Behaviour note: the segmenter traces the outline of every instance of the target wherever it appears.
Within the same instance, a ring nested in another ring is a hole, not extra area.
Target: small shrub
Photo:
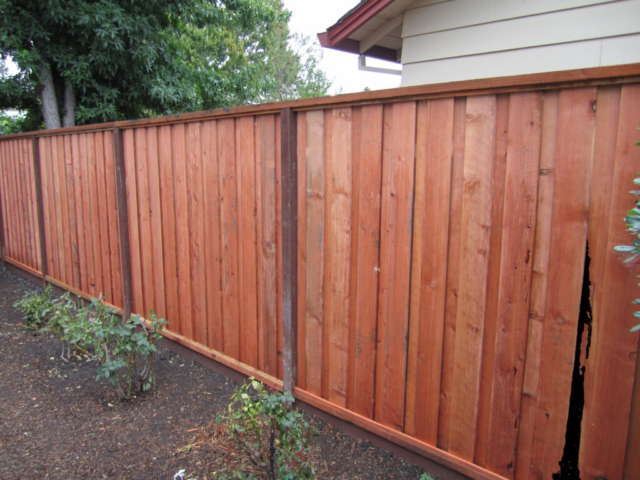
[[[150,389],[153,384],[152,366],[157,348],[157,343],[161,338],[160,332],[167,321],[157,317],[151,309],[149,316],[149,326],[146,326],[140,315],[135,315],[126,321],[119,318],[113,308],[104,304],[101,298],[94,298],[88,306],[78,312],[76,336],[70,336],[69,340],[84,344],[90,347],[99,366],[96,380],[103,378],[110,382],[121,400],[129,399]]]
[[[302,413],[289,407],[295,400],[289,392],[282,393],[269,390],[266,386],[259,382],[251,379],[250,383],[244,385],[233,395],[226,423],[226,428],[253,466],[259,470],[269,480],[315,479],[315,473],[310,460],[309,436],[313,433]],[[243,463],[242,465],[230,465],[220,478],[251,479],[257,478],[251,473],[252,468]]]
[[[52,291],[51,286],[47,286],[41,294],[39,291],[34,291],[27,294],[21,299],[15,302],[13,306],[24,314],[25,325],[25,329],[38,331],[46,325],[56,309],[56,305],[52,299]]]
[[[60,357],[63,360],[68,362],[71,358],[71,354],[72,350],[83,350],[82,344],[77,337],[80,333],[75,318],[77,311],[77,305],[70,299],[70,295],[68,292],[54,302],[54,311],[51,315],[48,322],[42,329],[43,332],[48,332],[62,341],[62,351]]]

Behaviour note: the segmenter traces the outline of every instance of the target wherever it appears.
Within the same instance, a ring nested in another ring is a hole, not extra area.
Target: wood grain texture
[[[224,354],[240,361],[239,301],[238,258],[238,197],[236,176],[237,174],[235,144],[235,123],[233,119],[219,121],[218,126],[218,145],[220,164],[221,222],[221,243],[223,263],[223,310]]]
[[[445,99],[418,103],[418,128],[416,146],[416,169],[415,220],[414,224],[411,313],[413,328],[409,333],[409,369],[407,379],[407,404],[405,432],[433,445],[437,444],[437,439],[444,333],[449,222],[454,122],[454,99]]]
[[[534,246],[541,136],[541,95],[535,92],[511,95],[509,121],[509,136],[505,183],[500,280],[495,339],[495,355],[491,401],[491,412],[487,467],[491,470],[506,477],[514,477],[526,345],[527,341],[532,267],[532,254]]]
[[[586,365],[585,381],[591,383],[590,396],[585,396],[585,403],[580,458],[580,469],[585,478],[623,478],[628,428],[631,408],[638,347],[638,336],[627,331],[638,322],[632,315],[637,308],[628,301],[637,298],[637,287],[635,278],[640,272],[640,266],[622,262],[625,255],[614,252],[614,246],[628,244],[629,237],[620,218],[636,200],[635,196],[628,192],[629,182],[640,170],[640,149],[634,145],[640,140],[637,124],[640,113],[640,88],[636,86],[623,86],[619,99],[619,115],[617,122],[610,118],[611,113],[615,113],[617,105],[606,106],[606,100],[599,95],[598,102],[604,109],[596,111],[597,127],[610,128],[608,123],[617,124],[615,151],[615,163],[610,191],[609,210],[604,217],[590,218],[590,236],[598,233],[601,228],[608,232],[608,237],[599,250],[592,250],[591,243],[589,250],[591,258],[600,257],[598,263],[600,278],[592,278],[592,298],[593,326],[589,356]],[[608,188],[604,183],[608,177],[600,178],[593,176],[593,187]],[[610,161],[611,155],[599,155],[594,157],[594,161]],[[604,126],[599,118],[601,112],[609,122]],[[611,100],[616,101],[618,97],[613,93]],[[596,129],[596,140],[600,137]]]
[[[449,239],[447,262],[447,270],[445,309],[445,323],[442,365],[440,408],[439,409],[438,437],[437,446],[445,450],[449,447],[452,391],[454,380],[452,373],[455,349],[456,319],[460,270],[460,251],[462,202],[466,124],[466,99],[455,99],[454,104],[454,119],[451,190],[450,204]]]
[[[528,478],[548,477],[557,472],[564,445],[574,359],[587,236],[588,189],[593,151],[595,128],[595,117],[593,106],[596,96],[596,89],[577,89],[569,91],[562,91],[559,96],[555,175],[554,191],[563,195],[554,194],[549,249],[549,268],[540,356],[530,360],[540,362],[537,398],[538,406],[535,416],[533,444]]]
[[[186,225],[186,232],[189,238],[189,277],[179,279],[190,283],[192,307],[192,334],[188,337],[205,346],[208,340],[207,323],[207,303],[205,277],[204,215],[203,201],[204,197],[204,190],[202,168],[202,150],[201,123],[193,123],[186,126],[187,141],[186,145],[187,159],[186,163],[187,175],[186,191],[188,198],[188,217],[189,221]]]
[[[81,163],[80,138],[80,134],[73,134],[71,140],[71,156],[73,180],[73,193],[75,202],[75,214],[77,234],[77,244],[80,280],[78,289],[85,292],[89,291],[87,260],[87,247],[85,243],[84,228],[84,212],[85,205],[83,204],[82,185],[83,180]]]
[[[152,280],[154,291],[154,303],[150,306],[160,318],[167,318],[166,303],[165,277],[164,270],[162,213],[161,209],[160,174],[159,162],[160,156],[159,137],[157,128],[146,129],[147,141],[147,165],[150,225],[152,235],[150,248],[152,255],[152,261],[154,269],[154,276]]]
[[[409,303],[412,217],[414,186],[416,102],[404,102],[386,106],[384,113],[381,231],[377,353],[375,415],[377,421],[392,428],[402,431],[404,426],[405,383],[407,352],[407,338],[409,318]]]
[[[307,213],[306,206],[307,185],[306,146],[307,124],[306,113],[302,112],[296,115],[297,152],[298,214],[298,230],[297,234],[298,252],[297,290],[298,298],[298,336],[297,355],[298,375],[296,387],[306,389],[306,343],[307,339],[306,318],[307,279],[306,270],[307,249],[306,244]],[[258,205],[258,218],[262,217],[262,207]],[[259,222],[259,238],[262,238],[262,226]],[[259,296],[259,305],[263,304],[264,299]],[[261,280],[259,275],[259,295],[262,290],[260,284]],[[259,257],[259,264],[262,263]]]
[[[72,135],[63,136],[64,145],[65,159],[64,169],[66,184],[66,198],[67,202],[66,206],[69,218],[69,239],[71,250],[71,256],[72,286],[77,289],[81,288],[80,279],[80,272],[78,242],[78,225],[75,201],[75,192],[73,162]]]
[[[516,478],[534,478],[539,471],[537,465],[534,470],[532,453],[535,436],[535,412],[539,408],[540,382],[540,371],[543,340],[550,255],[555,185],[556,152],[558,136],[559,106],[559,92],[553,92],[544,94],[542,117],[542,127],[540,165],[538,188],[538,202],[536,218],[536,230],[533,254],[533,263],[529,320],[521,410],[520,428],[518,440],[518,451],[516,467]]]
[[[220,242],[221,238],[220,231],[220,216],[219,163],[217,143],[218,139],[217,132],[217,121],[203,122],[202,129],[202,159],[203,181],[205,186],[203,199],[204,205],[204,243],[207,309],[207,330],[208,334],[207,345],[219,352],[223,351],[223,332],[222,321],[223,315],[222,304],[221,261]]]
[[[107,296],[109,303],[114,303],[114,297],[111,266],[111,247],[109,239],[108,200],[106,189],[106,168],[105,163],[112,160],[105,157],[105,153],[104,132],[96,133],[96,157],[97,185],[97,193],[98,219],[100,238],[100,260],[102,265],[103,279],[103,293]]]
[[[321,110],[306,113],[306,158],[302,160],[306,167],[306,253],[306,278],[305,307],[306,341],[305,345],[306,365],[306,390],[318,396],[322,396],[322,386],[324,347],[324,289],[325,199],[325,164],[324,160],[325,112]]]
[[[361,128],[359,142],[358,175],[359,179],[358,190],[353,194],[357,196],[357,221],[353,225],[353,255],[356,266],[351,272],[356,281],[355,292],[351,300],[352,310],[354,358],[349,360],[354,364],[350,377],[351,391],[349,408],[365,417],[373,418],[374,412],[377,323],[379,267],[380,263],[380,227],[382,178],[383,105],[362,107],[360,116]]]
[[[144,305],[142,285],[142,266],[140,250],[140,235],[139,231],[137,189],[135,161],[136,159],[134,137],[134,130],[127,130],[123,132],[123,143],[124,159],[126,182],[126,189],[130,251],[132,294],[133,306],[132,304],[133,313],[144,314]]]
[[[342,407],[346,406],[349,329],[349,293],[351,237],[351,182],[352,160],[351,155],[352,109],[333,109],[330,113],[332,117],[331,154],[331,163],[326,172],[330,195],[326,213],[331,223],[327,227],[327,247],[330,260],[327,264],[325,291],[331,295],[325,305],[325,328],[328,334],[324,352],[327,369],[323,373],[328,386],[326,393],[328,400]]]
[[[148,153],[149,149],[146,129],[134,129],[135,143],[135,162],[137,186],[138,212],[138,217],[140,237],[140,245],[139,243],[141,263],[143,299],[143,310],[142,314],[146,318],[150,310],[153,309],[156,302],[154,284],[153,240],[150,213],[149,184],[149,157]]]
[[[236,121],[236,148],[237,152],[239,213],[238,231],[241,251],[239,258],[240,283],[242,287],[241,316],[241,361],[254,368],[258,367],[259,348],[258,335],[257,251],[256,226],[256,184],[260,181],[259,173],[256,169],[256,151],[254,122],[254,117],[244,117]]]
[[[187,142],[185,125],[176,125],[171,128],[172,142],[173,181],[175,208],[175,217],[178,283],[179,309],[179,318],[180,334],[188,338],[193,338],[193,325],[192,320],[193,310],[193,303],[191,285],[191,260],[189,230],[189,197],[187,163]]]
[[[112,294],[111,303],[120,308],[124,307],[122,279],[120,239],[120,230],[118,214],[116,163],[116,155],[114,149],[114,134],[110,131],[104,132],[106,198],[106,202],[105,208],[107,212],[108,232],[107,234],[110,247],[110,262],[112,286]]]
[[[159,174],[161,221],[162,228],[161,232],[156,232],[156,236],[161,234],[162,244],[165,295],[165,310],[166,318],[169,322],[168,327],[172,332],[180,332],[180,309],[178,268],[176,214],[174,187],[172,127],[168,126],[159,127],[158,138],[158,162]]]
[[[465,143],[460,248],[460,270],[456,322],[456,333],[453,369],[454,382],[452,392],[450,439],[449,451],[467,460],[473,460],[477,422],[480,373],[486,302],[486,281],[490,251],[492,180],[493,169],[496,102],[495,96],[480,96],[467,99],[467,121]]]
[[[501,255],[503,239],[503,222],[505,203],[505,183],[508,143],[510,99],[511,95],[498,95],[496,107],[496,122],[494,156],[491,233],[489,263],[487,279],[487,293],[485,323],[485,330],[482,355],[480,392],[479,396],[477,432],[475,442],[474,461],[480,465],[486,467],[489,438],[491,407],[491,395],[493,383],[493,375],[495,355],[495,343],[500,286]]]

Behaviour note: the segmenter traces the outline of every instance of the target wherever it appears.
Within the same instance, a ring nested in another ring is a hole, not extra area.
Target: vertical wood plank
[[[542,476],[549,477],[559,470],[558,465],[563,453],[573,371],[577,327],[584,269],[587,228],[588,189],[593,152],[595,125],[593,106],[596,96],[596,90],[591,88],[560,91],[559,99],[559,112],[556,155],[557,161],[555,167],[555,194],[553,199],[549,256],[549,269],[541,346],[537,398],[537,408],[533,430],[532,452],[528,476],[534,478]]]
[[[105,162],[110,161],[105,158],[105,141],[104,132],[98,132],[94,134],[96,141],[96,160],[97,186],[98,202],[97,200],[100,240],[100,254],[101,268],[103,275],[103,289],[109,303],[115,303],[114,297],[111,266],[111,259],[112,253],[109,238],[108,204],[106,172],[106,167]]]
[[[615,152],[615,165],[607,218],[594,218],[589,230],[590,237],[601,229],[609,232],[607,242],[601,244],[601,250],[597,251],[589,244],[589,256],[594,259],[600,256],[601,278],[592,279],[592,294],[593,332],[591,338],[589,359],[586,363],[586,373],[592,386],[589,398],[585,395],[585,404],[581,442],[580,471],[585,478],[623,478],[625,455],[632,402],[638,345],[638,335],[627,332],[638,322],[633,316],[636,306],[629,303],[637,297],[637,282],[635,278],[640,272],[638,264],[622,262],[627,255],[614,252],[615,245],[628,244],[630,237],[621,219],[638,198],[629,193],[630,182],[640,170],[640,149],[635,145],[640,139],[637,127],[640,116],[640,85],[623,85],[621,89],[619,113],[617,132]],[[607,178],[598,178],[594,175],[592,182],[594,188]],[[597,127],[601,126],[599,115],[597,111],[596,116]],[[604,104],[604,99],[599,95],[598,100],[600,104]],[[639,452],[628,452],[635,456]],[[595,156],[594,161],[601,160]]]
[[[382,152],[383,106],[379,105],[362,106],[360,118],[361,128],[358,160],[359,164],[358,173],[359,189],[353,194],[357,196],[357,223],[353,223],[353,234],[352,245],[356,245],[354,257],[356,267],[351,274],[357,279],[355,294],[351,300],[352,308],[353,335],[350,339],[354,347],[353,369],[350,380],[349,408],[366,417],[373,418],[374,412],[377,316],[378,304],[378,268],[380,264],[380,204],[382,184]]]
[[[460,269],[460,245],[464,164],[466,124],[466,98],[459,98],[454,100],[454,120],[450,207],[449,236],[447,263],[446,298],[445,303],[445,324],[442,361],[441,386],[437,446],[448,451],[449,445],[452,389],[454,380],[452,374],[455,349],[456,319]]]
[[[331,163],[327,167],[331,195],[327,213],[330,219],[330,232],[327,236],[327,244],[331,261],[325,288],[330,289],[330,301],[325,304],[325,327],[328,331],[328,343],[324,347],[324,353],[328,367],[324,374],[328,383],[327,396],[328,400],[342,407],[346,407],[349,334],[349,302],[351,227],[351,180],[352,160],[351,155],[352,111],[349,107],[331,109],[332,121]]]
[[[417,117],[415,211],[412,268],[411,326],[409,334],[409,358],[407,378],[406,424],[405,431],[431,444],[436,444],[440,393],[445,312],[447,262],[454,121],[454,102],[452,98],[419,103]]]
[[[45,222],[45,229],[44,236],[47,240],[46,242],[47,274],[54,277],[54,244],[56,237],[53,228],[55,224],[55,217],[52,196],[53,198],[51,180],[53,175],[51,165],[51,137],[45,137],[40,139],[39,146],[39,150],[42,184],[43,207]]]
[[[272,375],[277,375],[278,364],[277,339],[278,294],[277,279],[276,184],[276,158],[275,115],[257,116],[256,125],[256,154],[257,162],[256,167],[259,171],[258,180],[256,186],[258,221],[258,297],[259,365],[262,370]]]
[[[176,234],[177,262],[178,275],[179,315],[180,334],[193,340],[192,307],[191,275],[190,271],[191,263],[189,229],[189,204],[187,180],[187,156],[186,152],[187,144],[185,124],[176,124],[171,127],[174,186]]]
[[[142,285],[142,266],[140,248],[140,239],[138,215],[138,200],[136,174],[136,154],[134,129],[127,129],[123,131],[123,161],[125,168],[125,174],[121,176],[126,179],[125,188],[127,203],[127,210],[128,216],[127,220],[129,236],[130,265],[131,269],[132,312],[140,314],[144,314],[144,305]],[[123,259],[123,277],[126,281],[124,260],[125,256],[125,248],[123,243],[122,247]],[[122,208],[120,205],[120,217],[122,213]],[[123,288],[126,293],[126,287],[123,283]]]
[[[42,270],[40,251],[40,237],[38,221],[38,209],[36,191],[34,164],[33,160],[35,152],[34,150],[33,139],[29,139],[30,161],[29,160],[30,178],[29,183],[31,191],[31,211],[33,227],[33,232],[36,249],[36,269],[41,272]],[[1,210],[1,204],[0,206],[0,212]]]
[[[239,270],[242,295],[241,310],[241,359],[243,363],[257,368],[259,352],[257,316],[257,275],[256,264],[257,260],[256,243],[256,169],[254,116],[249,116],[236,119],[236,148],[237,152],[239,215],[239,223],[238,228],[241,252],[239,256],[240,266]]]
[[[298,112],[297,117],[297,153],[298,163],[297,167],[298,197],[298,270],[297,275],[298,283],[297,287],[298,295],[298,336],[297,357],[298,370],[297,387],[306,390],[306,342],[307,338],[306,319],[307,285],[307,277],[306,272],[307,264],[306,233],[307,219],[306,202],[307,180],[306,182],[307,168],[306,151],[307,125],[306,112]],[[262,218],[262,210],[259,205],[258,218]],[[259,275],[259,293],[261,279]],[[259,296],[259,305],[262,300]]]
[[[207,309],[208,346],[218,351],[223,351],[223,322],[222,293],[220,236],[220,195],[219,164],[217,140],[217,121],[209,121],[202,124],[202,138],[204,195],[204,243]]]
[[[52,179],[53,203],[53,210],[55,213],[55,222],[52,226],[52,233],[55,239],[54,242],[56,255],[54,252],[56,261],[55,278],[59,281],[67,283],[66,266],[67,266],[66,257],[67,252],[65,239],[65,235],[68,230],[68,220],[65,228],[63,216],[62,185],[63,176],[61,164],[65,161],[61,157],[58,145],[58,141],[60,137],[54,135],[51,139],[51,161],[53,177]]]
[[[146,128],[134,128],[137,191],[140,244],[143,302],[144,311],[141,313],[146,317],[149,311],[154,308],[156,302],[155,297],[154,282],[155,276],[153,260],[153,237],[151,231],[150,204],[149,195],[148,150]]]
[[[223,264],[223,328],[224,348],[223,353],[235,359],[240,359],[239,318],[238,252],[237,247],[239,239],[237,227],[238,213],[237,184],[236,179],[235,124],[234,119],[225,119],[218,122],[218,156],[220,163],[220,192],[221,240]]]
[[[453,374],[454,382],[452,392],[450,440],[449,451],[467,460],[473,460],[476,433],[486,296],[486,282],[490,244],[491,222],[491,208],[496,102],[495,96],[489,95],[467,98],[467,122],[465,138],[464,177],[461,221],[460,258],[460,267]]]
[[[64,277],[59,278],[68,285],[73,285],[73,268],[72,249],[70,231],[70,221],[69,216],[67,182],[66,154],[64,146],[65,135],[60,135],[55,137],[56,141],[56,146],[58,154],[58,179],[60,191],[60,210],[62,214],[62,223],[58,225],[58,229],[62,229],[61,236],[65,260],[64,265],[65,273]]]
[[[0,265],[5,268],[6,244],[7,244],[5,234],[6,230],[5,223],[5,219],[7,219],[6,204],[7,200],[6,195],[6,190],[4,182],[5,177],[4,166],[5,161],[2,147],[5,142],[1,142],[0,145]],[[34,142],[36,141],[36,137],[34,137]]]
[[[154,275],[152,281],[154,289],[154,302],[152,307],[157,315],[161,318],[167,318],[166,307],[164,276],[163,246],[161,201],[160,194],[159,161],[158,132],[157,128],[146,128],[147,142],[147,167],[149,202],[149,222],[151,230],[151,243],[150,248],[152,255],[152,260]]]
[[[495,359],[494,363],[489,442],[487,466],[492,471],[506,477],[514,477],[522,392],[522,386],[530,304],[532,257],[534,245],[541,134],[541,98],[539,92],[511,94],[509,121],[509,141],[507,155],[499,296],[495,337]]]
[[[33,144],[33,155],[34,179],[38,220],[38,225],[40,241],[40,262],[43,282],[43,286],[46,286],[46,280],[48,263],[47,258],[47,247],[46,249],[47,240],[45,228],[45,213],[42,188],[42,173],[40,151],[40,139],[34,136],[32,140]]]
[[[26,206],[28,221],[29,240],[31,248],[30,251],[29,265],[36,270],[38,270],[38,260],[39,254],[37,246],[36,224],[37,224],[36,216],[34,212],[34,203],[33,189],[34,185],[33,172],[32,141],[26,138],[22,139],[24,156],[25,185],[26,199]]]
[[[75,207],[75,212],[77,235],[78,256],[80,284],[80,290],[84,292],[90,292],[89,288],[87,264],[87,255],[85,243],[84,228],[84,218],[83,209],[87,207],[83,204],[82,190],[83,178],[81,163],[80,140],[80,134],[73,134],[71,140],[71,154],[73,181],[73,191]]]
[[[307,254],[306,263],[306,309],[305,313],[306,335],[305,353],[306,359],[306,390],[318,396],[322,395],[322,372],[324,352],[323,342],[324,336],[324,283],[325,219],[325,163],[324,159],[325,115],[324,110],[314,110],[306,113],[306,181],[306,250]]]
[[[15,176],[14,180],[16,185],[16,211],[18,222],[20,245],[20,261],[26,265],[28,262],[28,250],[25,221],[24,208],[23,182],[22,167],[22,156],[20,139],[17,139],[12,142],[12,151],[13,155]]]
[[[112,131],[104,131],[105,164],[106,198],[105,210],[107,210],[108,226],[108,239],[110,246],[110,262],[112,289],[112,300],[115,306],[124,307],[122,289],[121,253],[120,250],[117,196],[116,175],[116,161],[114,149],[115,145]]]
[[[113,148],[115,168],[116,182],[115,181],[118,215],[119,232],[121,271],[123,314],[123,317],[126,321],[130,316],[134,306],[133,297],[132,267],[131,250],[131,240],[129,228],[129,220],[127,186],[128,186],[125,155],[125,145],[123,132],[119,128],[115,127],[112,132]],[[134,149],[130,149],[127,153],[132,154]]]
[[[281,180],[282,250],[283,258],[282,262],[283,282],[282,296],[283,310],[283,375],[284,391],[292,391],[297,382],[297,265],[297,226],[298,219],[297,196],[297,151],[296,114],[290,109],[282,109],[280,114],[281,126]]]
[[[196,122],[187,124],[187,189],[189,200],[189,225],[190,247],[190,270],[191,290],[193,306],[193,339],[199,343],[206,344],[208,340],[207,323],[207,300],[206,295],[205,272],[204,224],[202,158],[201,124]]]
[[[487,280],[487,293],[485,323],[485,331],[483,344],[477,430],[475,445],[474,462],[484,467],[487,465],[487,457],[491,408],[491,394],[492,388],[495,351],[495,335],[497,322],[498,300],[500,288],[500,277],[504,208],[504,196],[508,143],[510,94],[497,95],[496,108],[496,119],[492,199],[492,212],[489,262]]]
[[[160,196],[161,204],[160,209],[161,215],[162,235],[165,296],[165,305],[166,317],[169,322],[168,328],[172,331],[180,333],[180,313],[178,263],[176,233],[176,218],[174,194],[174,181],[172,151],[173,153],[172,134],[172,126],[161,126],[158,131],[158,157]]]
[[[88,187],[89,209],[90,216],[91,240],[93,244],[93,257],[94,275],[96,295],[110,293],[105,291],[104,287],[105,285],[102,265],[101,240],[99,204],[100,200],[98,190],[97,164],[102,158],[101,142],[99,142],[95,133],[88,133],[87,138]]]
[[[73,158],[72,141],[73,135],[64,135],[64,151],[65,165],[64,163],[67,190],[66,191],[67,207],[69,218],[69,238],[71,249],[72,275],[72,286],[77,289],[81,289],[80,272],[80,260],[78,244],[78,223],[76,211],[75,198],[74,165]]]
[[[410,274],[415,155],[416,102],[403,102],[385,106],[384,121],[381,232],[379,293],[375,413],[375,419],[386,426],[403,431],[404,425],[405,389],[409,311]]]
[[[538,401],[540,377],[540,367],[542,348],[549,268],[549,259],[552,225],[557,140],[558,128],[558,108],[559,92],[545,92],[542,113],[542,129],[538,191],[538,198],[531,287],[531,297],[523,389],[516,469],[516,478],[534,478],[532,453],[535,431],[535,413],[538,407]]]
[[[276,236],[277,240],[276,244],[277,286],[277,292],[283,292],[283,269],[282,208],[282,162],[277,160],[282,158],[282,154],[281,131],[282,123],[279,113],[276,118],[275,126],[276,168]],[[277,378],[283,379],[284,362],[283,357],[283,344],[284,340],[283,329],[283,297],[278,294],[276,328],[277,350]]]

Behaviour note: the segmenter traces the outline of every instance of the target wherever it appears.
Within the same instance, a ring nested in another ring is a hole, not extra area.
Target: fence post
[[[39,141],[37,136],[32,136],[32,142],[34,173],[34,177],[36,192],[36,202],[38,221],[38,228],[40,244],[40,251],[42,278],[43,287],[47,286],[46,278],[48,274],[48,262],[46,248],[46,238],[42,185],[41,164],[39,146]]]
[[[296,115],[291,108],[285,108],[280,111],[281,129],[281,179],[282,247],[283,289],[282,293],[283,309],[283,375],[284,391],[292,392],[297,383],[297,336],[298,332],[297,307],[297,265],[298,247],[297,243],[298,227],[297,158],[297,134]]]
[[[113,145],[115,162],[117,199],[121,263],[123,294],[123,319],[127,320],[131,315],[133,308],[132,279],[128,217],[128,213],[126,187],[126,177],[124,161],[123,138],[123,132],[119,127],[113,127]]]

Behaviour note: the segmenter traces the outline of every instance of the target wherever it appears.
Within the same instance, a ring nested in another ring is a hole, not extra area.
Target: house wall
[[[440,2],[432,0],[419,0],[405,12],[402,57],[403,71],[402,86],[434,83],[625,64],[640,62],[640,0],[540,0],[533,2],[523,2],[511,0],[451,0]]]

